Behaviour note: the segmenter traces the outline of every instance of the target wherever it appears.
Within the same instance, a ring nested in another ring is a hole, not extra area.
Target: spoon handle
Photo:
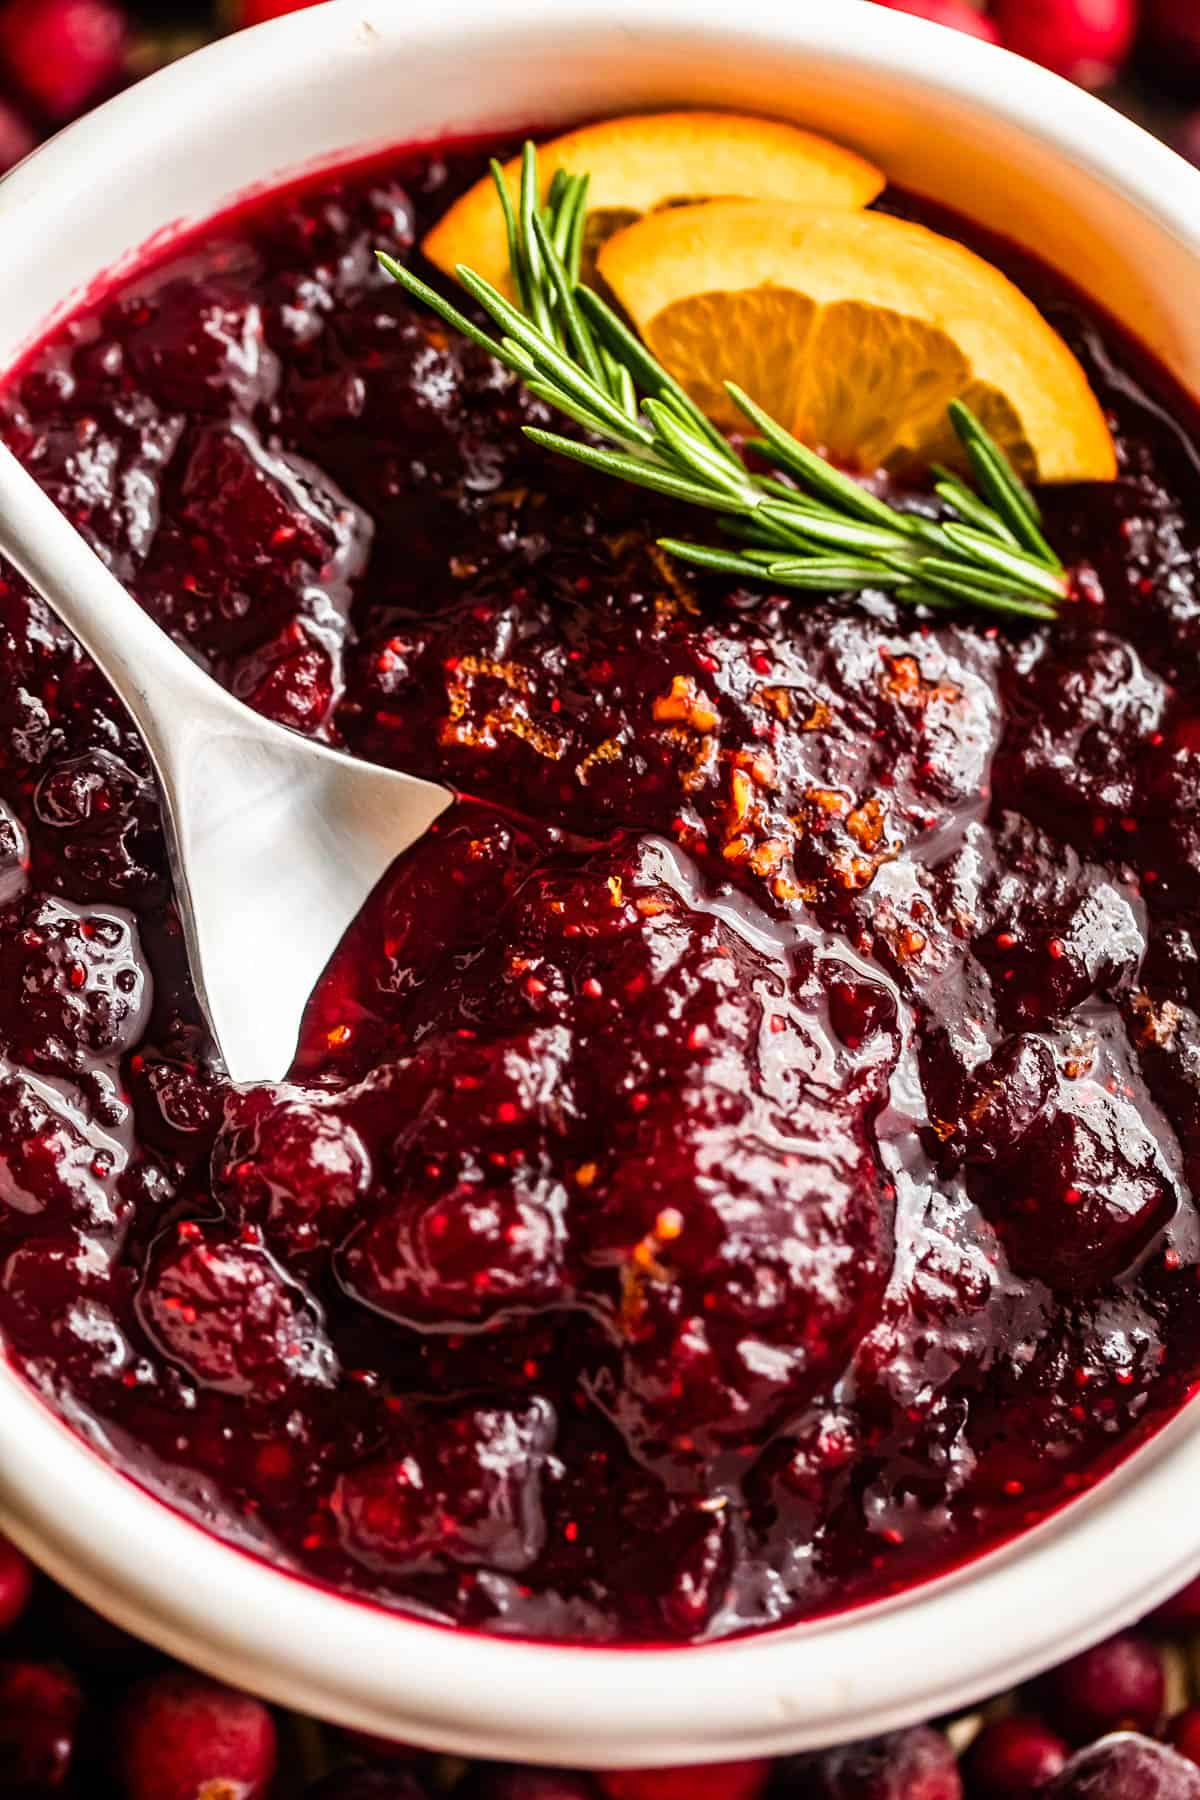
[[[0,442],[0,551],[52,607],[90,655],[127,706],[153,754],[161,747],[177,708],[194,708],[201,697],[210,703],[221,690],[141,608],[7,446]]]

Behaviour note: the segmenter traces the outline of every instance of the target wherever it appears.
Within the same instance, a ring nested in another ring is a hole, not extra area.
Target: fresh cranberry
[[[1200,1706],[1193,1705],[1186,1708],[1173,1716],[1167,1723],[1164,1734],[1166,1741],[1190,1762],[1200,1765]]]
[[[478,1772],[477,1783],[471,1788],[471,1800],[597,1800],[598,1791],[596,1778],[577,1772],[497,1765]],[[697,1800],[705,1800],[704,1789],[691,1789]],[[689,1777],[703,1776],[704,1770],[689,1770]],[[610,1776],[602,1779],[612,1780],[621,1778]]]
[[[1151,1616],[1155,1624],[1190,1629],[1200,1623],[1200,1576],[1181,1589],[1168,1600],[1160,1605]]]
[[[319,2],[319,0],[231,0],[231,21],[238,28],[256,25],[303,9]]]
[[[0,1664],[0,1792],[39,1793],[60,1789],[68,1781],[84,1699],[74,1677],[58,1664],[14,1661]],[[154,1800],[169,1800],[165,1794]]]
[[[1041,1792],[1045,1800],[1200,1800],[1200,1769],[1170,1748],[1134,1733],[1120,1733],[1103,1738],[1073,1755],[1056,1778]]]
[[[994,15],[1001,42],[1010,49],[1089,87],[1105,85],[1120,70],[1132,47],[1136,23],[1135,0],[995,0]]]
[[[117,1757],[127,1800],[196,1800],[200,1794],[236,1793],[238,1800],[265,1800],[277,1767],[276,1727],[269,1709],[253,1697],[195,1674],[179,1671],[152,1678],[132,1689],[115,1723]]]
[[[361,1767],[334,1771],[303,1790],[303,1800],[428,1800],[427,1790],[414,1774],[404,1769],[370,1769]]]
[[[989,42],[996,43],[1000,41],[993,24],[970,0],[879,0],[883,6],[952,27]]]
[[[772,1767],[765,1760],[757,1759],[703,1766],[639,1771],[602,1772],[595,1777],[602,1793],[609,1800],[756,1800],[764,1792]],[[548,1789],[544,1800],[557,1800],[553,1789]],[[530,1795],[530,1800],[541,1800],[536,1793]],[[569,1789],[562,1800],[570,1800]]]
[[[921,1726],[873,1740],[855,1743],[798,1760],[789,1766],[780,1791],[782,1800],[862,1800],[962,1800],[963,1787],[953,1752],[945,1736],[929,1727]]]
[[[0,174],[4,173],[23,159],[34,146],[35,139],[32,129],[24,118],[7,102],[0,100]]]
[[[1200,18],[1192,0],[1142,0],[1144,31],[1154,58],[1155,73],[1168,80],[1173,87],[1183,87],[1193,94],[1200,71]]]
[[[9,0],[0,11],[0,61],[24,95],[53,119],[60,120],[75,113],[118,78],[126,46],[126,19],[122,10],[105,0]]]
[[[1165,1676],[1161,1653],[1149,1639],[1128,1631],[1112,1637],[1058,1666],[1041,1679],[1037,1689],[1048,1717],[1072,1741],[1079,1744],[1104,1733],[1124,1729],[1155,1730],[1161,1718],[1165,1699]]]
[[[0,1538],[0,1633],[9,1630],[23,1612],[31,1595],[33,1583],[33,1570],[27,1558],[8,1539]]]
[[[1066,1743],[1038,1717],[1017,1713],[986,1724],[970,1745],[963,1764],[970,1800],[1022,1800],[1054,1778],[1064,1766],[1069,1753]]]

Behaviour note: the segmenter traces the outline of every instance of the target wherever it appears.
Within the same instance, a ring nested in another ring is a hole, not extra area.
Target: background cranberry
[[[1021,1800],[1057,1775],[1067,1760],[1068,1748],[1064,1741],[1036,1716],[1015,1713],[986,1724],[972,1743],[963,1764],[971,1800]]]
[[[40,1793],[56,1791],[68,1780],[82,1708],[82,1695],[76,1680],[65,1668],[53,1663],[15,1661],[0,1664],[0,1793]],[[154,1800],[169,1800],[165,1793]]]
[[[426,1790],[412,1773],[402,1769],[359,1768],[334,1772],[305,1790],[304,1800],[427,1800]]]
[[[1154,1624],[1192,1628],[1200,1625],[1200,1576],[1179,1591],[1157,1609],[1151,1617]]]
[[[1154,73],[1174,85],[1193,85],[1200,76],[1200,10],[1194,0],[1143,0],[1144,33],[1153,57]]]
[[[35,141],[33,131],[25,119],[10,105],[0,99],[0,174],[4,173],[22,159],[33,147]]]
[[[1171,1745],[1190,1761],[1200,1766],[1200,1706],[1193,1705],[1176,1714],[1169,1722],[1165,1734]]]
[[[1135,0],[997,0],[994,12],[1002,43],[1008,48],[1087,86],[1102,86],[1111,79],[1124,62],[1132,46],[1136,22]]]
[[[993,23],[966,0],[880,0],[880,3],[890,8],[938,23],[950,26],[987,41],[995,43],[1000,41]]]
[[[128,1800],[197,1800],[197,1795],[227,1792],[241,1800],[264,1800],[276,1770],[277,1753],[275,1723],[267,1707],[250,1696],[195,1674],[179,1671],[150,1679],[131,1691],[116,1726],[119,1765]]]
[[[123,12],[107,0],[8,0],[0,11],[0,58],[19,89],[54,121],[71,116],[117,80],[126,48],[126,22]]]
[[[238,28],[254,25],[301,10],[318,2],[318,0],[232,0],[229,9],[231,21]]]
[[[770,1763],[758,1759],[696,1767],[635,1771],[613,1771],[600,1774],[596,1779],[607,1800],[755,1800],[765,1789],[770,1772]]]
[[[597,1786],[592,1777],[579,1772],[502,1766],[497,1766],[483,1771],[477,1785],[471,1784],[471,1800],[597,1800]],[[696,1772],[688,1771],[689,1779]]]
[[[1165,1682],[1161,1653],[1148,1638],[1132,1633],[1119,1633],[1052,1670],[1037,1686],[1047,1716],[1076,1744],[1117,1729],[1155,1729],[1163,1715]]]
[[[962,1800],[962,1781],[952,1749],[944,1734],[925,1725],[873,1739],[832,1749],[811,1757],[801,1757],[788,1767],[780,1789],[780,1800]]]
[[[1043,1792],[1046,1800],[1200,1800],[1200,1771],[1173,1750],[1137,1734],[1120,1734],[1104,1738],[1077,1753]]]
[[[22,1614],[29,1600],[32,1589],[33,1575],[31,1565],[22,1553],[6,1539],[0,1538],[0,1632],[9,1630]]]

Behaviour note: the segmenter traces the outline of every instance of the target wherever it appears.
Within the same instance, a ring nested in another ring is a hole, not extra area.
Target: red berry
[[[771,1766],[766,1760],[756,1759],[698,1767],[604,1772],[596,1777],[605,1800],[755,1800],[765,1789]]]
[[[944,1734],[929,1727],[922,1726],[797,1759],[790,1769],[781,1793],[789,1800],[962,1800],[962,1782],[954,1754]]]
[[[971,5],[968,0],[879,0],[879,4],[937,23],[946,25],[993,43],[1000,42],[995,28],[991,21]]]
[[[994,11],[1001,42],[1008,48],[1086,86],[1098,88],[1112,79],[1131,51],[1136,25],[1136,0],[997,0]]]
[[[1200,76],[1200,11],[1193,0],[1143,0],[1143,22],[1146,39],[1156,59],[1155,72],[1168,77],[1172,87],[1195,83]]]
[[[13,108],[0,100],[0,175],[13,167],[33,148],[35,138],[30,126]]]
[[[1169,1748],[1137,1734],[1110,1735],[1076,1753],[1043,1793],[1044,1800],[1200,1800],[1200,1773],[1192,1764]]]
[[[1191,1628],[1200,1623],[1200,1577],[1197,1577],[1157,1608],[1151,1617],[1156,1624]]]
[[[116,80],[122,65],[126,42],[126,15],[108,0],[9,0],[0,10],[0,61],[21,91],[54,120],[63,119],[80,110],[104,88]]]
[[[231,22],[235,29],[259,24],[301,10],[318,2],[318,0],[231,0],[230,8]]]
[[[1200,1706],[1193,1705],[1176,1714],[1168,1723],[1165,1735],[1170,1744],[1191,1762],[1200,1765]]]
[[[998,1719],[984,1727],[973,1742],[964,1761],[971,1800],[1022,1800],[1056,1776],[1068,1758],[1067,1744],[1035,1716],[1018,1714]]]
[[[1150,1640],[1132,1633],[1120,1633],[1059,1666],[1042,1679],[1039,1690],[1047,1716],[1073,1742],[1082,1743],[1107,1732],[1119,1730],[1155,1730],[1163,1713],[1165,1681],[1161,1654]]]
[[[0,1632],[9,1630],[23,1612],[31,1594],[33,1578],[32,1568],[26,1557],[6,1539],[0,1537]]]
[[[42,1793],[60,1789],[68,1778],[82,1705],[82,1694],[72,1674],[55,1663],[11,1662],[0,1665],[0,1793]]]
[[[117,1721],[117,1752],[127,1800],[195,1800],[198,1794],[236,1793],[238,1800],[264,1800],[276,1769],[276,1732],[271,1712],[257,1699],[197,1675],[176,1671],[146,1681],[132,1690]]]

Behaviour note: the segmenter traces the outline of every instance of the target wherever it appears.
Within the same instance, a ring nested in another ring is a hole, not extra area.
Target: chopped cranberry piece
[[[204,1386],[263,1399],[277,1398],[300,1383],[326,1385],[335,1378],[336,1363],[324,1334],[319,1308],[298,1284],[286,1278],[268,1253],[256,1244],[222,1234],[211,1227],[188,1223],[168,1230],[148,1268],[137,1305],[146,1328],[165,1351]]]
[[[195,1674],[179,1671],[153,1678],[131,1691],[116,1721],[118,1762],[128,1800],[196,1800],[197,1795],[227,1793],[241,1800],[265,1800],[275,1774],[277,1758],[276,1730],[270,1710],[253,1697]]]
[[[540,1486],[555,1433],[554,1417],[545,1401],[532,1401],[515,1408],[469,1407],[431,1413],[402,1436],[403,1447],[392,1456],[361,1466],[339,1480],[331,1502],[346,1548],[369,1564],[415,1567],[435,1559],[514,1570],[530,1566],[545,1538]]]

